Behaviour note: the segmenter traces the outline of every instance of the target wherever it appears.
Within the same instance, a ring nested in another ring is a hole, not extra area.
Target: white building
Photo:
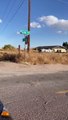
[[[38,46],[40,47],[36,47],[35,50],[38,50],[40,52],[55,52],[58,53],[56,52],[61,53],[66,53],[67,52],[65,48],[62,46]]]

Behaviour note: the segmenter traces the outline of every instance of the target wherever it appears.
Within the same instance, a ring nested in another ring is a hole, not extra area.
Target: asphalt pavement
[[[14,120],[68,120],[68,71],[61,71],[59,72],[47,74],[41,73],[43,74],[39,74],[23,75],[17,76],[15,75],[3,77],[1,74],[2,77],[0,77],[0,99],[10,113],[11,115],[11,119]],[[9,120],[6,118],[2,118],[2,119],[6,120],[4,119]]]

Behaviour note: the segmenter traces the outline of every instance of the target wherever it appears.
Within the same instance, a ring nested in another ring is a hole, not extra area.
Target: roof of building
[[[64,48],[65,50],[65,47],[57,45],[53,45],[55,46],[40,46],[33,48],[36,49],[52,49],[57,47],[58,48]]]

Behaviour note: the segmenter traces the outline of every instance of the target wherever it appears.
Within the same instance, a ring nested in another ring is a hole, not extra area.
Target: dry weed
[[[26,50],[25,52],[23,51],[22,50],[19,56],[17,49],[16,51],[7,51],[9,52],[5,51],[0,51],[0,61],[6,61],[7,60],[13,62],[27,62],[34,65],[39,64],[54,64],[58,63],[63,64],[68,64],[68,53],[39,53],[35,51],[32,51],[32,50],[28,53]]]

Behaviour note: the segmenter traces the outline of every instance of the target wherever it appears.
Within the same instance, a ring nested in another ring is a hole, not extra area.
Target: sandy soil
[[[52,64],[48,65],[50,64],[42,65],[32,65],[26,64],[22,63],[24,64],[19,64],[8,62],[0,62],[0,77],[5,77],[10,76],[8,77],[15,75],[16,76],[25,75],[32,74],[36,74],[45,73],[43,74],[54,73],[64,71],[68,71],[68,65],[56,64]]]

